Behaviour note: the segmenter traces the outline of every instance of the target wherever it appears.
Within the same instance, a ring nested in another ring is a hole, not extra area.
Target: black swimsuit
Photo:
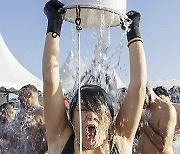
[[[75,136],[73,133],[68,140],[61,154],[73,154],[74,152],[74,140]]]
[[[74,140],[75,136],[73,133],[68,140],[61,154],[73,154],[74,152]],[[112,139],[110,142],[110,147],[112,147],[112,149],[110,153],[111,154],[120,154],[120,153],[115,143],[114,145]]]

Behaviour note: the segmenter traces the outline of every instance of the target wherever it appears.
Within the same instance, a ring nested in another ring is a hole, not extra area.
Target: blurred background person
[[[21,104],[21,107],[19,113],[17,114],[16,121],[16,127],[19,132],[19,152],[24,153],[33,153],[42,154],[46,152],[47,150],[47,145],[45,132],[44,117],[43,106],[40,105],[39,98],[39,93],[37,89],[34,85],[29,84],[24,86],[20,89],[19,96],[18,98]]]

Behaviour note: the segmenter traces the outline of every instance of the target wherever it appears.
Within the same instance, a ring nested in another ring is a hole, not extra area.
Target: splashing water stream
[[[88,57],[90,56],[86,53],[88,56],[83,57],[84,60],[83,63],[79,63],[78,68],[74,69],[76,70],[80,70],[82,71],[78,73],[77,71],[77,75],[74,74],[73,78],[77,78],[78,75],[80,75],[79,80],[80,78],[79,82],[81,82],[81,85],[88,84],[95,84],[100,86],[103,88],[110,94],[111,98],[113,98],[113,102],[118,102],[117,98],[118,90],[113,79],[115,79],[115,75],[113,71],[112,70],[120,65],[120,61],[123,45],[123,40],[128,30],[127,27],[130,23],[131,22],[127,20],[123,18],[122,18],[125,25],[125,30],[120,39],[119,47],[113,50],[112,51],[111,44],[111,38],[110,27],[106,27],[104,23],[104,17],[102,13],[101,20],[101,26],[100,28],[95,30],[93,34],[94,39],[97,39],[94,50],[91,58]],[[78,82],[75,82],[73,89],[69,93],[68,97],[71,98],[74,92],[77,88]],[[176,143],[178,143],[180,137],[176,137],[179,138],[174,141],[173,142],[173,146],[175,150],[180,145]],[[89,50],[89,48],[85,48],[85,51]],[[76,43],[75,39],[73,39],[74,43]],[[118,107],[114,105],[116,109]]]
[[[79,104],[78,102],[79,106],[78,104],[79,108],[79,123],[80,127],[79,125],[80,131],[80,154],[82,154],[82,123],[81,108],[81,90],[80,92],[81,84],[81,80],[80,82],[81,78],[81,71],[80,67],[81,63],[80,56],[80,30],[78,30],[78,98]]]
[[[81,101],[80,90],[81,84],[94,84],[98,85],[102,87],[107,91],[110,89],[114,91],[115,90],[116,91],[117,89],[113,89],[113,88],[109,86],[112,73],[110,71],[110,75],[108,75],[108,73],[110,66],[110,59],[106,58],[108,57],[108,50],[110,47],[111,43],[110,34],[110,30],[107,28],[106,28],[104,16],[104,10],[102,14],[101,13],[101,18],[100,35],[97,42],[92,60],[91,67],[83,76],[81,79],[81,65],[80,56],[81,52],[80,39],[80,30],[77,29],[78,33],[78,73],[77,71],[78,80],[77,82],[78,88],[79,112],[80,110],[79,115],[80,122],[79,120],[80,126],[80,153],[82,153],[82,128],[81,109]],[[106,35],[108,29],[108,38],[106,42]],[[107,45],[107,46],[105,45],[106,43]]]
[[[71,75],[75,82],[74,83],[73,88],[68,91],[67,90],[65,95],[66,95],[70,98],[71,98],[75,90],[82,85],[87,84],[95,84],[100,86],[106,90],[110,95],[113,100],[113,102],[117,102],[117,95],[119,93],[115,82],[116,78],[114,70],[114,68],[116,68],[120,65],[121,55],[122,50],[123,46],[122,42],[126,33],[126,29],[125,31],[120,39],[120,41],[119,46],[114,49],[112,49],[111,36],[110,27],[106,27],[104,24],[104,17],[102,13],[101,20],[101,26],[100,28],[95,30],[93,34],[93,39],[95,40],[96,39],[94,51],[92,52],[92,56],[90,57],[86,50],[90,50],[90,48],[85,48],[86,56],[83,57],[83,63],[79,63],[77,68],[77,64],[75,68],[75,66],[78,62],[77,54],[73,54],[72,61],[72,65],[68,65],[67,69],[71,70],[70,76]],[[22,120],[17,120],[11,124],[7,125],[4,131],[8,136],[15,136],[13,137],[19,136],[19,139],[24,142],[18,144],[17,142],[16,147],[11,147],[11,150],[15,153],[17,153],[18,149],[18,148],[25,147],[21,150],[27,151],[28,146],[27,144],[29,137],[24,129],[24,124],[17,124],[17,123]],[[173,147],[175,154],[179,154],[180,144],[180,134],[176,134],[173,143]],[[75,29],[70,32],[72,33],[72,37],[71,38],[74,45],[73,49],[74,48],[77,49],[76,45],[77,41],[75,37]],[[25,115],[21,115],[26,118],[24,122],[25,124],[29,119],[33,118]],[[79,81],[76,80],[78,75],[79,77]],[[17,126],[22,125],[17,130]],[[78,50],[79,54],[79,58],[80,57],[80,50]],[[4,96],[0,96],[3,100]],[[127,21],[123,18],[124,22],[126,22]],[[79,43],[80,43],[80,39],[78,36]],[[65,73],[68,70],[64,70]],[[78,48],[80,49],[80,44]],[[79,86],[78,85],[77,87],[78,83],[80,83]],[[103,150],[102,148],[102,152],[103,154]],[[81,54],[83,54],[84,50],[83,52]],[[117,108],[117,106],[114,107]]]

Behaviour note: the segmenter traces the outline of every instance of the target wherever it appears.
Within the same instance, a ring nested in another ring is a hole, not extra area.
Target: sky
[[[147,61],[148,77],[148,81],[167,80],[180,80],[180,27],[179,29],[180,21],[180,1],[178,0],[143,0],[127,0],[127,12],[131,10],[135,10],[141,13],[142,18],[140,27]],[[0,32],[5,42],[9,49],[15,57],[26,69],[39,78],[42,79],[42,58],[45,39],[47,24],[47,19],[43,12],[43,7],[47,1],[43,0],[33,0],[29,1],[20,0],[16,1],[0,1]],[[65,21],[62,28],[60,45],[61,43],[61,66],[67,58],[69,51],[73,49],[72,34],[73,25]],[[123,43],[123,51],[121,65],[121,71],[118,71],[118,74],[124,83],[128,81],[128,66],[128,51],[126,37]],[[112,43],[119,43],[120,41],[122,31],[120,27],[115,27],[111,29]],[[88,40],[84,43],[87,43],[91,37],[89,32],[84,29],[82,40]]]

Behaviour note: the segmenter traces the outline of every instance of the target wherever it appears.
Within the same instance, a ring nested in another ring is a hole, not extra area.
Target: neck
[[[103,154],[110,153],[110,149],[108,140],[107,140],[105,141],[104,142],[104,143],[96,148],[91,149],[87,149],[83,147],[82,152],[82,154]],[[75,154],[79,154],[80,153],[79,150],[80,152],[79,144],[77,144],[76,140],[74,143],[74,152]]]
[[[28,102],[28,106],[34,108],[38,108],[42,106],[40,105],[38,100],[36,99],[29,99]]]

